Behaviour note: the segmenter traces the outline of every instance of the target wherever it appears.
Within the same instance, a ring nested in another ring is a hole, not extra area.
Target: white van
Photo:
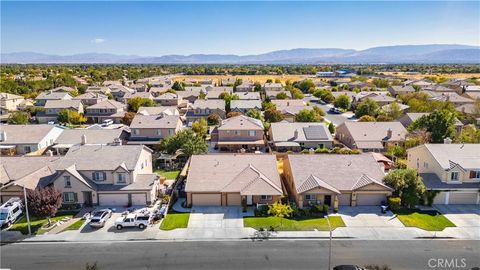
[[[105,119],[104,121],[103,119],[102,126],[105,127],[106,127],[114,123],[112,119]]]
[[[7,227],[7,228],[11,226],[13,224],[23,215],[22,206],[22,202],[19,197],[15,197],[10,199],[2,205],[0,207],[0,228]]]

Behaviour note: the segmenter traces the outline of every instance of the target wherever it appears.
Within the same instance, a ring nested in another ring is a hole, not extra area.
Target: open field
[[[302,80],[306,78],[314,78],[314,75],[238,75],[234,76],[226,75],[178,75],[173,77],[173,80],[178,81],[182,81],[186,79],[211,79],[215,81],[219,84],[220,80],[234,77],[235,78],[242,79],[243,81],[250,80],[255,82],[264,83],[269,79],[271,79],[274,81],[278,79],[283,83],[289,80],[293,82],[293,81],[297,81]]]
[[[442,73],[428,74],[417,73],[399,72],[380,72],[385,75],[398,77],[408,79],[421,79],[427,76],[441,77],[448,78],[480,78],[480,73],[460,73],[446,74]]]

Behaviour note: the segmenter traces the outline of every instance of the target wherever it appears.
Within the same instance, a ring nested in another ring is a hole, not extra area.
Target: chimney
[[[444,144],[451,144],[452,143],[452,139],[451,139],[448,137],[444,139]]]
[[[2,141],[2,142],[7,140],[7,134],[5,130],[3,130],[0,134],[0,141]]]
[[[298,137],[298,130],[296,130],[294,131],[294,135],[293,139],[297,139]]]
[[[85,134],[84,133],[81,137],[81,145],[83,145],[87,144],[87,138]]]
[[[390,127],[387,131],[387,138],[391,138],[392,136],[393,131],[392,130]]]

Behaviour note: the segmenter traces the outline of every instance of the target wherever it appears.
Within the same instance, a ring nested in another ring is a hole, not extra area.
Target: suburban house
[[[49,91],[58,92],[62,92],[69,93],[75,91],[75,89],[71,87],[65,86],[59,86],[61,87],[57,87],[49,90]]]
[[[240,112],[244,114],[248,112],[250,110],[254,110],[261,111],[262,109],[262,105],[260,100],[232,100],[230,106],[230,110],[236,112]]]
[[[22,155],[26,154],[37,155],[41,155],[49,146],[53,145],[54,141],[59,137],[63,130],[63,129],[53,125],[39,124],[41,125],[0,125],[0,147],[2,155]]]
[[[223,93],[227,93],[232,94],[233,92],[233,88],[231,87],[208,87],[204,90],[208,91],[206,93],[206,99],[221,99],[220,97]]]
[[[153,99],[154,101],[162,106],[177,106],[181,104],[182,98],[176,94],[175,93],[167,92],[166,92]]]
[[[152,94],[153,97],[157,97],[162,94],[167,92],[170,88],[171,87],[165,86],[161,87],[151,87],[149,91],[148,92]]]
[[[118,102],[114,100],[105,100],[94,105],[87,107],[85,116],[86,116],[89,122],[94,123],[102,123],[104,120],[109,119],[113,120],[116,123],[120,123],[125,114],[125,109],[126,105],[122,103]]]
[[[110,145],[123,144],[128,140],[129,136],[129,132],[123,128],[113,129],[91,128],[85,129],[65,129],[60,135],[54,142],[52,148],[57,155],[65,155],[71,147],[79,145]]]
[[[361,102],[367,99],[373,100],[374,101],[381,107],[388,104],[392,103],[396,101],[396,99],[388,95],[387,96],[388,92],[385,91],[367,92],[362,91],[356,95],[352,101],[352,106],[356,106]]]
[[[263,123],[260,120],[242,115],[241,115],[222,120],[221,125],[213,130],[211,135],[212,137],[212,142],[216,142],[219,149],[223,151],[241,151],[239,150],[252,151],[262,150],[265,146],[264,129]]]
[[[273,100],[278,99],[278,96],[280,95],[284,95],[288,98],[285,99],[291,99],[292,97],[291,92],[289,91],[285,91],[281,90],[283,91],[265,91],[265,98],[268,99]]]
[[[241,84],[236,86],[235,88],[235,92],[253,92],[254,90],[255,85],[253,83],[249,82],[242,82]]]
[[[415,88],[412,88],[414,87],[410,85],[406,86],[400,86],[395,85],[387,87],[389,88],[386,90],[394,97],[398,95],[402,95],[406,94],[413,93],[415,92]]]
[[[348,147],[352,149],[358,149],[364,152],[382,152],[386,151],[388,146],[392,145],[403,144],[408,133],[404,126],[399,122],[359,122],[347,121],[336,127],[336,134],[335,138]]]
[[[183,100],[187,100],[188,102],[193,104],[199,97],[201,93],[207,94],[206,93],[206,89],[205,91],[204,87],[185,87],[185,90],[183,91],[177,91],[177,95],[183,99]]]
[[[137,92],[145,92],[149,89],[147,89],[147,85],[143,83],[138,83],[134,84],[130,85],[131,86],[129,87]]]
[[[24,194],[23,195],[24,188],[31,190],[41,187],[46,183],[54,176],[58,162],[60,158],[56,156],[17,156],[13,157],[9,156],[2,156],[0,159],[0,203],[3,203],[14,197],[18,197],[23,198]]]
[[[128,144],[142,144],[151,145],[159,143],[159,140],[168,136],[172,136],[176,134],[182,127],[182,122],[178,115],[168,115],[164,114],[156,115],[147,115],[137,114],[133,119],[130,125],[131,135]]]
[[[297,206],[301,208],[316,204],[324,204],[336,209],[342,206],[367,206],[380,205],[387,200],[387,196],[391,195],[393,189],[385,185],[383,181],[385,174],[383,168],[369,152],[368,154],[352,155],[324,154],[310,154],[288,155],[284,162],[284,175],[286,180],[286,184],[294,197]]]
[[[280,111],[284,117],[285,120],[289,122],[295,122],[295,118],[296,116],[300,111],[305,109],[310,110],[314,108],[311,106],[307,106],[306,103],[302,100],[282,100],[276,99],[278,100],[272,100],[271,102],[276,105],[276,110]]]
[[[87,88],[85,92],[87,93],[89,92],[94,93],[98,93],[106,95],[111,93],[111,89],[107,87],[101,86],[91,86]]]
[[[50,90],[51,91],[46,91],[42,92],[35,98],[35,102],[36,106],[44,106],[48,99],[49,100],[71,100],[72,98],[73,97],[66,92],[54,92]]]
[[[480,200],[480,144],[451,144],[451,140],[447,138],[444,144],[424,144],[407,150],[408,156],[407,167],[417,170],[423,181],[427,190],[437,192],[433,202],[435,204],[479,204]]]
[[[61,158],[57,167],[55,176],[47,184],[62,192],[63,204],[78,204],[88,206],[94,205],[107,206],[127,206],[134,205],[143,206],[151,204],[156,198],[158,193],[159,176],[152,171],[152,150],[142,145],[117,145],[113,146],[97,145],[79,145],[71,148],[65,156]]]
[[[39,124],[44,124],[50,121],[57,121],[58,115],[60,111],[65,110],[69,110],[77,112],[83,115],[84,111],[84,106],[80,100],[47,100],[44,106],[45,111],[41,111],[36,114],[36,118]]]
[[[126,93],[123,97],[123,103],[124,101],[127,105],[129,99],[134,98],[138,98],[136,97],[143,98],[153,100],[154,97],[153,96],[150,92],[136,92],[134,93]]]
[[[115,84],[107,86],[111,89],[111,93],[115,100],[118,101],[123,102],[124,100],[124,96],[128,94],[132,94],[136,91],[134,90],[129,88],[120,84],[121,85]]]
[[[162,114],[167,115],[180,115],[180,114],[176,106],[168,106],[150,107],[146,107],[142,106],[138,108],[137,114],[148,115],[158,115]]]
[[[192,123],[197,120],[201,118],[208,118],[209,115],[213,114],[217,114],[221,119],[225,119],[226,115],[225,106],[225,101],[221,99],[207,100],[202,100],[198,99],[200,100],[196,100],[192,106],[192,109],[187,111],[186,115],[187,123]]]
[[[9,111],[16,111],[19,107],[25,100],[23,96],[7,93],[0,93],[0,107],[8,112]]]
[[[186,182],[185,191],[187,194],[187,204],[194,206],[227,206],[256,205],[271,204],[280,200],[281,196],[284,194],[281,181],[277,168],[277,161],[275,155],[257,154],[211,154],[209,155],[192,155],[190,162]]]
[[[107,100],[109,98],[105,95],[100,93],[94,92],[86,92],[86,93],[73,98],[73,100],[80,100],[84,106],[89,106],[94,105],[100,102]]]
[[[284,121],[286,122],[271,123],[268,133],[269,137],[268,144],[269,142],[270,147],[276,151],[300,151],[303,149],[332,148],[333,144],[333,138],[328,129],[323,123],[292,123]]]
[[[283,85],[280,83],[265,83],[263,87],[265,91],[282,91],[283,89]]]
[[[459,106],[467,104],[472,104],[475,102],[474,100],[460,95],[455,92],[443,92],[423,91],[426,93],[431,97],[431,100],[447,101],[452,103],[455,106]]]
[[[239,92],[234,94],[238,95],[240,100],[260,100],[261,98],[260,93],[258,92]]]

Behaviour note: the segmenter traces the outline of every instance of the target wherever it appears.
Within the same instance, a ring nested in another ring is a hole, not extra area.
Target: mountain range
[[[121,55],[101,53],[91,53],[68,55],[57,55],[28,52],[2,53],[0,57],[0,63],[5,64],[72,64],[76,63],[103,64],[371,64],[394,63],[417,63],[440,64],[444,63],[475,64],[480,64],[480,46],[459,45],[451,44],[432,44],[428,45],[403,45],[376,47],[363,50],[328,48],[302,48],[274,51],[262,54],[252,55],[214,54],[170,55],[144,57],[133,55]]]

